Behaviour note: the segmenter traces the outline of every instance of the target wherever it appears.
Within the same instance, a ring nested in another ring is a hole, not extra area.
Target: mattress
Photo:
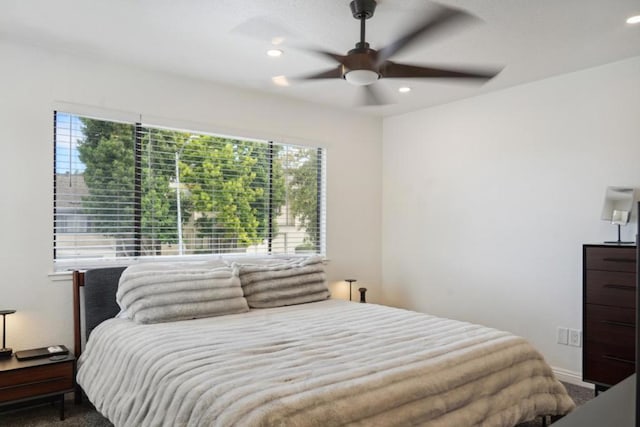
[[[336,426],[340,425],[391,426],[415,425],[456,427],[471,426],[513,426],[541,415],[562,415],[574,409],[574,404],[541,355],[524,339],[505,332],[477,325],[379,305],[354,303],[340,300],[325,301],[286,307],[252,310],[248,313],[156,324],[142,325],[127,319],[109,319],[94,329],[78,362],[78,381],[95,407],[116,426]]]

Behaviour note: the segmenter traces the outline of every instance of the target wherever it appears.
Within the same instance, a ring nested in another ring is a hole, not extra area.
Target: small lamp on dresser
[[[12,314],[16,312],[15,310],[0,310],[0,314],[3,318],[2,337],[2,347],[0,350],[0,358],[7,358],[12,356],[12,349],[6,347],[6,315]]]
[[[349,283],[349,299],[351,302],[352,298],[352,284],[358,280],[355,279],[345,279],[345,281]]]
[[[633,241],[621,241],[621,226],[626,226],[630,219],[634,198],[634,188],[628,187],[615,187],[611,186],[606,189],[605,200],[600,219],[608,221],[612,224],[617,226],[617,241],[605,241],[605,243],[612,244],[633,244]]]

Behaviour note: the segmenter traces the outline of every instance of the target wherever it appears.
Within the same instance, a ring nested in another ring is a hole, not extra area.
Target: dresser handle
[[[630,360],[617,357],[608,355],[603,355],[602,357],[605,359],[630,364],[635,364],[635,361]]]
[[[635,291],[636,287],[632,285],[611,284],[610,284],[605,284],[604,287],[609,288],[618,289],[622,290]]]
[[[635,263],[636,261],[635,259],[623,258],[603,258],[603,260],[608,262],[627,263]]]
[[[629,327],[634,328],[635,326],[635,324],[634,323],[626,322],[615,321],[607,320],[602,320],[601,323],[613,326]]]

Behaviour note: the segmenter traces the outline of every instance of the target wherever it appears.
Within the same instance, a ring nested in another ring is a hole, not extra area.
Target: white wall
[[[281,141],[319,145],[327,148],[327,255],[331,260],[328,270],[335,297],[348,298],[346,283],[336,283],[347,277],[356,277],[359,284],[370,288],[369,297],[374,301],[380,299],[381,268],[380,256],[381,204],[381,120],[280,98],[93,60],[84,60],[34,48],[0,42],[0,144],[2,151],[0,162],[2,244],[0,248],[0,308],[14,308],[19,312],[7,318],[8,344],[16,350],[60,343],[72,346],[72,313],[70,280],[55,281],[48,275],[52,270],[53,147],[52,113],[57,106],[74,104],[81,111],[111,111],[114,115],[140,113],[145,121],[168,125],[193,124],[193,129],[214,131],[241,136],[277,139]]]
[[[581,329],[581,244],[616,238],[615,228],[599,219],[607,184],[640,187],[640,57],[562,76],[383,120],[383,278],[385,299],[392,304],[453,318],[468,320],[515,332],[530,339],[553,366],[574,372],[581,372],[581,349],[555,344],[557,326]],[[623,235],[635,241],[635,226],[627,226]]]

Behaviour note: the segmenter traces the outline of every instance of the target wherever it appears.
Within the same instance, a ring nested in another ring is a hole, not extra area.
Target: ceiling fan
[[[360,41],[345,55],[319,50],[313,51],[337,62],[337,67],[302,77],[302,80],[310,80],[340,78],[354,85],[363,87],[365,91],[365,105],[380,105],[386,103],[383,96],[371,85],[380,79],[393,78],[459,78],[486,81],[496,76],[502,69],[485,70],[471,69],[447,69],[393,62],[389,59],[425,35],[433,36],[440,32],[470,21],[477,18],[462,10],[439,4],[434,14],[421,21],[416,27],[388,45],[378,50],[373,50],[365,40],[366,20],[373,17],[377,4],[376,0],[352,0],[349,5],[354,18],[360,21]]]

